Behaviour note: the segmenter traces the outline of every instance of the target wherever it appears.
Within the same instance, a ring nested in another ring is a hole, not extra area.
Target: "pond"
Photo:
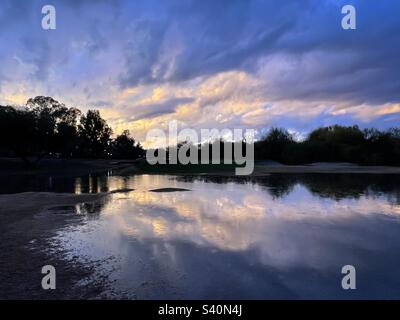
[[[181,177],[161,175],[115,176],[108,174],[70,180],[68,185],[61,183],[58,190],[78,193],[107,191],[121,189],[127,192],[111,193],[100,202],[57,208],[62,211],[82,216],[80,223],[63,226],[51,240],[52,246],[63,252],[65,261],[76,259],[87,265],[93,264],[96,277],[106,277],[113,297],[140,299],[255,299],[400,298],[400,180],[399,176],[344,174],[275,174],[259,178],[239,178],[189,176]],[[345,265],[353,265],[356,271],[356,290],[344,290],[340,284],[344,275],[340,272]],[[168,188],[168,192],[154,192],[150,190]],[[189,189],[183,193],[170,188]]]

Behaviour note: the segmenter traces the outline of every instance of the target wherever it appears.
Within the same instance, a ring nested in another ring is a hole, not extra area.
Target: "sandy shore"
[[[166,174],[183,175],[187,174],[234,176],[234,167],[221,165],[194,165],[175,167],[177,166],[164,165],[152,166],[147,164],[143,165],[145,161],[101,159],[42,159],[37,166],[28,168],[22,163],[20,159],[8,158],[0,158],[0,176],[31,174],[59,176],[80,176],[95,173],[100,173],[110,171],[117,175],[148,174]],[[254,170],[251,176],[261,176],[273,173],[348,173],[371,174],[400,174],[400,167],[386,166],[364,166],[348,163],[318,163],[306,165],[284,165],[270,161],[256,161],[254,165]]]
[[[100,279],[91,279],[93,272],[92,268],[77,262],[67,263],[62,259],[63,251],[53,255],[48,239],[54,236],[58,229],[80,222],[84,217],[76,215],[52,214],[51,207],[70,206],[82,203],[94,203],[103,200],[112,193],[86,194],[82,195],[36,192],[0,195],[0,230],[2,246],[0,253],[0,299],[73,299],[101,298],[105,288],[105,282]],[[41,268],[47,264],[55,266],[57,273],[57,290],[46,291],[41,288]],[[82,280],[86,282],[84,286],[77,286]]]
[[[386,166],[361,166],[353,164],[339,163],[321,163],[306,165],[291,165],[273,164],[261,162],[255,162],[254,169],[250,176],[256,177],[260,177],[275,173],[284,174],[319,173],[336,174],[400,174],[400,167]],[[186,170],[182,166],[178,168],[174,167],[174,166],[162,165],[153,168],[148,165],[143,169],[134,164],[121,169],[120,173],[125,175],[136,174],[165,174],[182,176],[187,175],[216,176],[236,176],[234,167],[230,166],[216,165],[199,166],[198,169],[194,164]]]
[[[41,175],[64,176],[79,176],[94,173],[99,173],[106,172],[110,170],[118,170],[131,167],[134,161],[126,160],[100,159],[42,159],[37,165],[31,166],[26,166],[19,158],[0,158],[0,179],[2,176],[15,175],[36,174]]]
[[[349,164],[324,164],[306,165],[286,166],[288,165],[271,166],[260,164],[256,164],[254,170],[253,175],[260,175],[274,173],[335,173],[364,174],[400,174],[400,167],[382,166],[361,166]]]

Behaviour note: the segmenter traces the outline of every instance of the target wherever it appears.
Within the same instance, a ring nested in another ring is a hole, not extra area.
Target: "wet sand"
[[[93,268],[77,262],[67,263],[62,258],[63,253],[57,250],[57,254],[51,254],[52,250],[47,240],[54,235],[56,231],[64,226],[79,223],[84,217],[76,215],[53,214],[52,209],[63,206],[71,206],[81,203],[93,203],[105,200],[110,193],[88,194],[81,195],[37,192],[17,193],[19,194],[0,195],[0,230],[2,245],[0,252],[0,299],[83,299],[104,298],[101,294],[105,288],[105,279],[92,278]],[[57,273],[57,290],[46,291],[41,288],[41,268],[47,264],[55,266]]]
[[[285,165],[275,166],[271,166],[260,164],[256,164],[252,175],[256,176],[273,173],[331,173],[362,174],[400,174],[400,167],[384,166],[362,166],[350,164],[336,164],[326,164],[304,165],[295,165],[291,166]]]
[[[27,174],[54,175],[55,176],[77,176],[94,173],[100,173],[112,170],[116,174],[121,175],[144,174],[155,174],[194,175],[231,176],[235,175],[233,166],[215,165],[207,165],[206,169],[211,167],[213,171],[206,171],[202,172],[203,166],[189,165],[186,173],[184,169],[186,166],[181,166],[177,171],[174,166],[163,165],[153,166],[149,165],[143,166],[144,160],[124,160],[102,159],[44,159],[39,162],[37,166],[28,168],[18,158],[0,158],[0,176]],[[262,176],[274,173],[323,173],[378,174],[400,174],[400,167],[386,166],[361,166],[356,164],[346,163],[320,163],[301,165],[285,165],[270,161],[256,161],[254,165],[254,170],[251,176]]]
[[[32,174],[62,176],[77,176],[89,174],[106,172],[110,170],[118,170],[131,167],[135,161],[125,160],[101,159],[43,159],[36,164],[31,166],[28,166],[22,162],[20,158],[0,158],[0,178],[3,176]]]
[[[400,174],[400,167],[386,166],[361,166],[356,164],[346,163],[318,163],[302,165],[286,165],[268,161],[256,161],[254,165],[254,170],[250,176],[256,177],[260,177],[275,173],[285,174],[312,173],[322,173],[370,174]],[[167,165],[155,165],[155,166],[132,163],[132,165],[121,169],[121,173],[126,174],[166,174],[182,176],[188,175],[211,176],[236,176],[234,165],[188,165],[185,170],[185,166]]]
[[[149,190],[151,192],[155,192],[159,193],[166,192],[166,193],[171,192],[181,192],[190,191],[192,190],[181,188],[161,188],[157,189]]]

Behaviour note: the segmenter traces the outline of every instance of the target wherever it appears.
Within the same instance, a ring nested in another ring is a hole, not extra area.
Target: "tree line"
[[[281,128],[271,128],[267,134],[254,143],[254,154],[255,160],[273,160],[284,164],[293,165],[307,164],[317,162],[348,162],[363,165],[400,165],[400,128],[393,128],[383,131],[373,128],[363,130],[356,126],[343,126],[335,125],[316,129],[309,133],[305,139],[298,141],[288,130]],[[201,163],[201,155],[206,149],[209,156],[209,162],[218,157],[223,164],[224,152],[230,152],[230,158],[234,159],[233,152],[234,148],[233,144],[242,144],[241,150],[244,157],[246,149],[246,141],[228,142],[219,139],[209,143],[204,143],[200,145],[192,145],[190,141],[179,142],[175,148],[179,150],[185,146],[188,158],[191,148],[197,148],[198,163]],[[161,152],[166,156],[166,163],[169,163],[170,148],[158,149],[154,152],[157,156]],[[227,143],[232,146],[226,147]]]
[[[319,128],[313,131],[302,141],[296,141],[293,136],[287,130],[278,128],[271,129],[267,135],[255,143],[255,155],[256,159],[271,159],[286,164],[303,164],[317,162],[349,162],[364,165],[389,165],[400,166],[400,128],[393,128],[383,131],[373,128],[363,130],[356,126],[343,126],[335,125],[326,127]]]
[[[112,129],[100,115],[99,110],[88,110],[85,115],[77,108],[70,108],[50,97],[38,96],[28,100],[26,106],[22,108],[16,108],[9,106],[0,106],[0,156],[14,156],[19,157],[28,163],[37,162],[42,158],[50,156],[66,158],[103,158],[136,159],[144,155],[144,150],[141,145],[132,138],[127,130],[112,140]]]
[[[28,163],[50,156],[66,158],[101,158],[136,159],[144,157],[145,151],[141,145],[126,131],[112,139],[112,129],[100,115],[99,110],[89,110],[84,114],[77,108],[70,108],[50,97],[38,96],[28,100],[25,107],[17,108],[9,106],[0,106],[0,156],[14,156],[19,157]],[[255,160],[273,160],[286,164],[304,164],[316,162],[349,162],[365,165],[400,165],[400,128],[393,128],[383,131],[372,128],[363,130],[356,126],[344,126],[334,125],[313,130],[305,139],[299,141],[285,129],[279,128],[273,128],[263,137],[254,143]],[[223,160],[225,148],[223,140],[219,139],[211,143],[195,146],[200,150],[208,149],[211,161],[213,145],[219,144],[220,155]],[[191,142],[180,142],[175,148],[179,149]],[[241,150],[245,151],[247,147],[243,145]],[[169,148],[165,152],[168,159]],[[242,141],[237,143],[246,144]]]

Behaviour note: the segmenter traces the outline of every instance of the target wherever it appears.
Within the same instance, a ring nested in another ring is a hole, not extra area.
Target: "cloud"
[[[253,127],[261,132],[271,125],[288,127],[299,132],[308,131],[317,126],[333,123],[371,125],[382,127],[394,126],[398,121],[400,97],[400,43],[397,38],[400,27],[400,3],[394,0],[378,1],[369,0],[305,1],[290,0],[279,2],[270,0],[188,1],[173,0],[163,1],[99,1],[81,0],[77,1],[53,0],[57,13],[57,30],[45,31],[40,28],[42,1],[3,0],[0,8],[0,103],[17,103],[36,95],[50,95],[63,102],[83,109],[100,108],[118,130],[128,127],[142,140],[149,127],[162,126],[170,120],[176,119],[193,128],[212,127]],[[341,29],[341,5],[353,3],[357,10],[357,30],[345,31]]]
[[[191,98],[180,98],[168,100],[162,103],[143,105],[136,108],[133,116],[132,114],[132,120],[138,120],[146,118],[147,119],[162,115],[174,113],[179,105],[190,103],[194,100]]]

